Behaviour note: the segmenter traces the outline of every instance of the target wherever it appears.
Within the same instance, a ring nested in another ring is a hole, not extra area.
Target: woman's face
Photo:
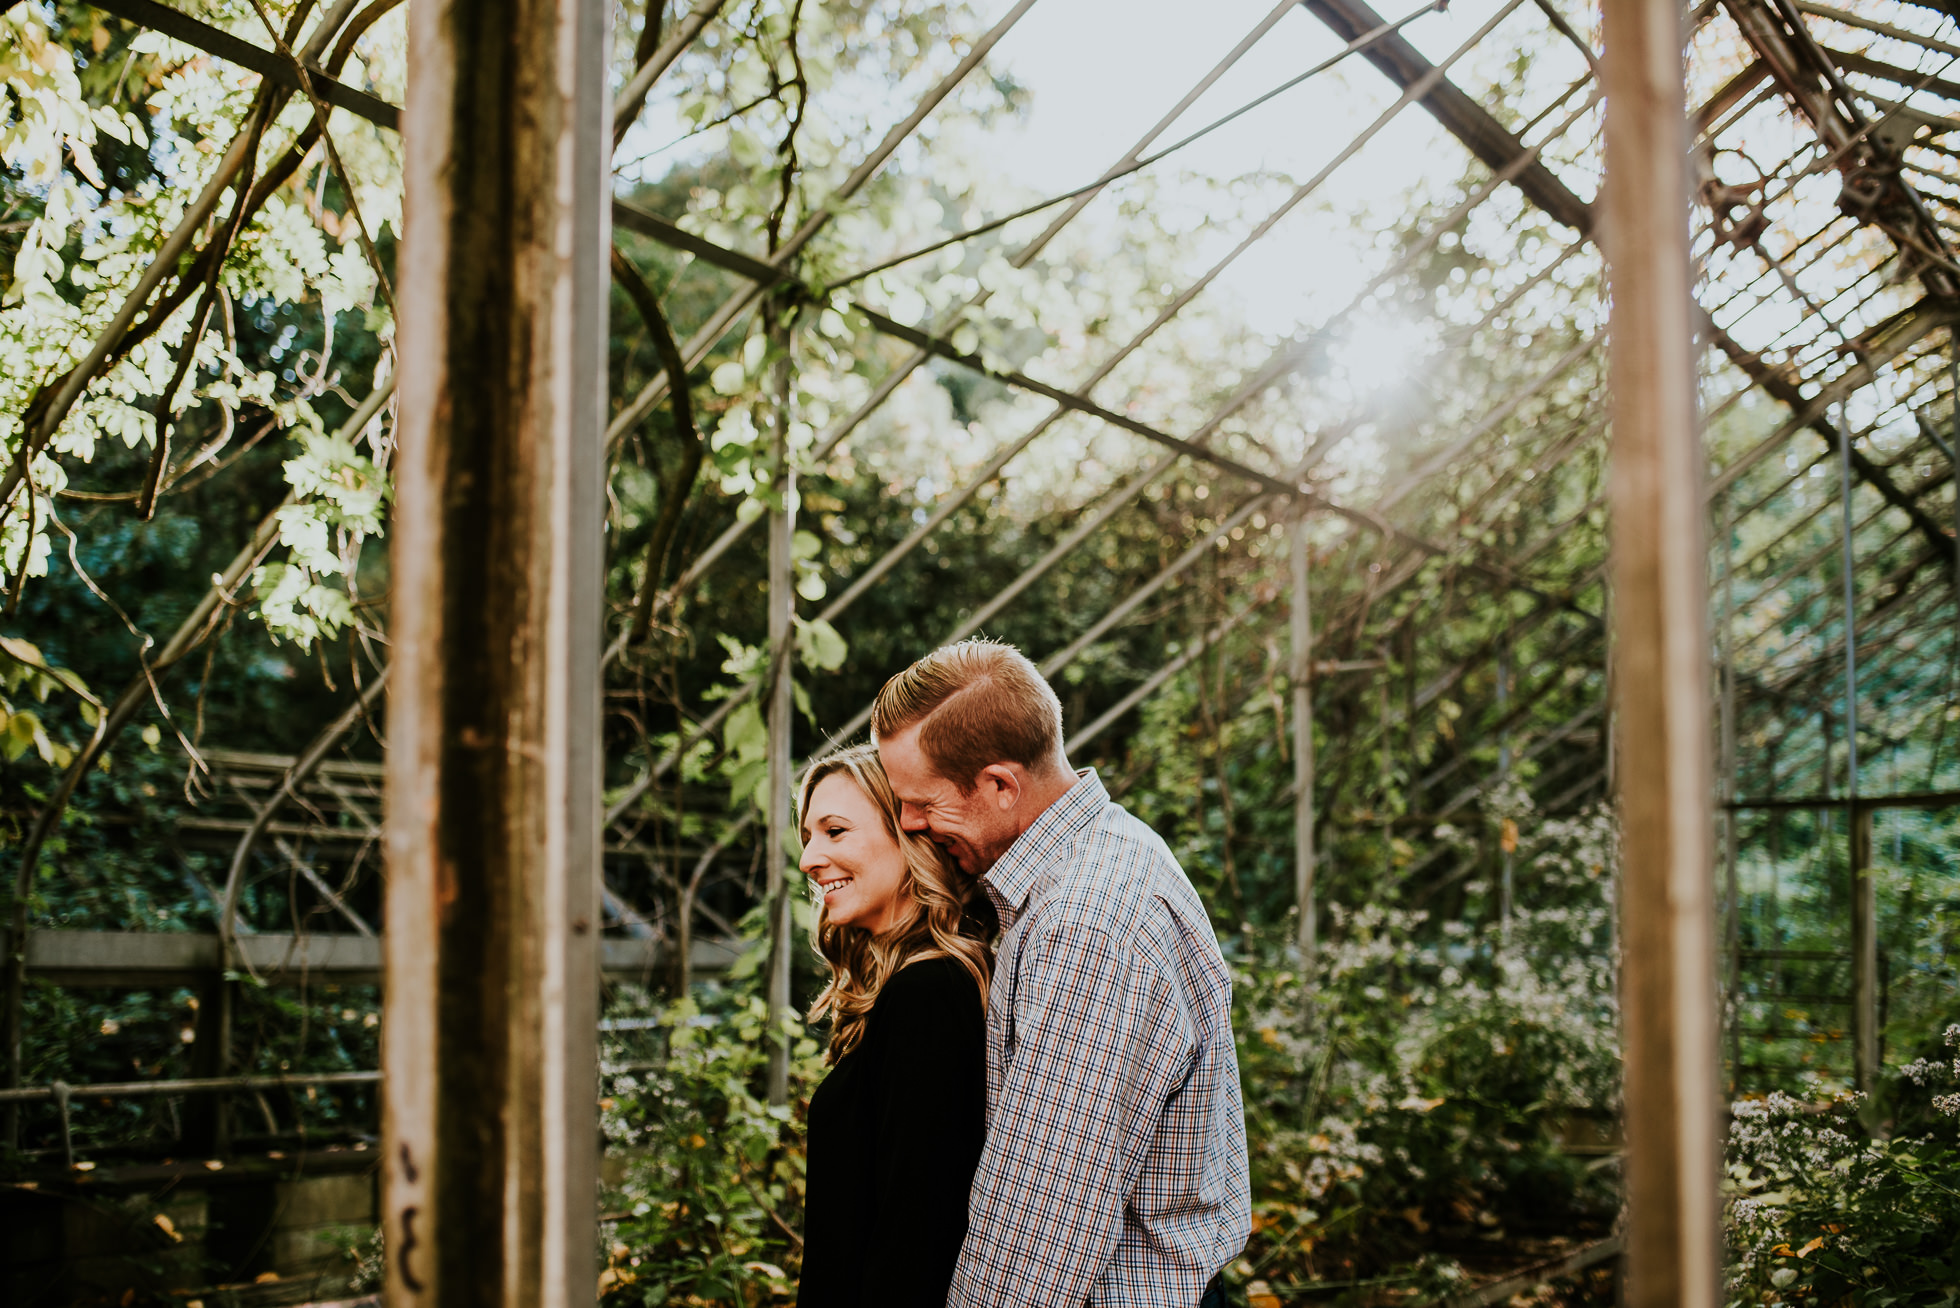
[[[905,857],[873,802],[849,775],[841,772],[824,776],[811,791],[801,831],[804,847],[799,869],[818,887],[827,920],[834,925],[853,925],[879,935],[896,924],[908,904]]]

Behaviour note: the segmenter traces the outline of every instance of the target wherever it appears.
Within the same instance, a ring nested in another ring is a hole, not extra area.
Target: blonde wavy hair
[[[926,959],[951,956],[963,965],[977,983],[984,1009],[993,963],[993,940],[999,919],[978,878],[966,878],[931,841],[899,829],[900,805],[873,745],[863,745],[838,753],[811,766],[799,789],[798,820],[806,819],[815,786],[830,775],[847,775],[879,811],[885,828],[904,856],[907,908],[897,924],[880,935],[861,927],[831,924],[822,905],[813,945],[830,970],[830,980],[808,1012],[812,1023],[828,1015],[832,1023],[825,1061],[834,1065],[861,1041],[870,1012],[883,986],[905,965]]]

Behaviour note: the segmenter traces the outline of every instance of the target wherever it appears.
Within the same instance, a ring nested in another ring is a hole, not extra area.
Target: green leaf
[[[21,712],[13,714],[7,721],[4,738],[0,738],[0,751],[9,762],[17,760],[34,744],[35,738],[40,732],[39,720],[32,713]]]
[[[831,623],[820,619],[806,621],[798,620],[796,633],[799,659],[809,668],[820,671],[834,671],[840,668],[848,654],[848,644]]]
[[[759,708],[753,699],[738,706],[730,715],[724,736],[729,752],[739,760],[746,763],[766,756],[768,741],[767,728]]]

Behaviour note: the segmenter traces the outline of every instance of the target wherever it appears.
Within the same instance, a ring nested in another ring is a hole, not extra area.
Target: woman
[[[968,1195],[985,1131],[985,995],[992,964],[993,911],[978,883],[963,879],[930,842],[898,830],[899,805],[872,746],[843,752],[814,766],[804,779],[799,806],[804,852],[800,864],[821,904],[815,946],[830,968],[830,981],[811,1009],[811,1019],[829,1016],[828,1074],[811,1098],[808,1121],[807,1200],[800,1308],[941,1308],[966,1230]]]

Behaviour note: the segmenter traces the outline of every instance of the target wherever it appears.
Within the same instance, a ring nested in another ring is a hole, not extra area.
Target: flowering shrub
[[[1844,1096],[1824,1110],[1780,1094],[1734,1105],[1727,1166],[1730,1256],[1728,1287],[1730,1305],[1954,1303],[1960,1296],[1960,1154],[1952,1119],[1960,1109],[1960,1055],[1949,1065],[1921,1060],[1901,1070],[1901,1079],[1918,1088],[1948,1086],[1931,1100],[1941,1117],[1924,1136],[1872,1139],[1856,1121],[1857,1096]],[[1960,1045],[1960,1024],[1946,1031],[1947,1046]]]
[[[804,1173],[802,1114],[823,1069],[817,1042],[799,1033],[791,1048],[789,1107],[771,1107],[761,1098],[768,1060],[765,1003],[752,984],[697,987],[696,996],[666,1005],[657,1018],[667,1047],[652,1071],[609,1058],[610,1095],[602,1102],[602,1124],[610,1156],[623,1162],[623,1173],[608,1194],[607,1205],[620,1213],[609,1222],[600,1291],[607,1305],[690,1303],[756,1303],[794,1295],[800,1260]]]
[[[1297,956],[1255,938],[1236,975],[1241,1068],[1253,1156],[1254,1236],[1232,1275],[1256,1303],[1307,1281],[1435,1296],[1462,1287],[1462,1259],[1537,1230],[1604,1229],[1618,1203],[1604,1174],[1561,1150],[1556,1135],[1570,1115],[1610,1117],[1616,1109],[1619,1078],[1613,911],[1614,831],[1603,812],[1545,825],[1520,850],[1537,906],[1515,912],[1508,923],[1430,922],[1425,912],[1372,905],[1333,912],[1334,937],[1319,953],[1311,993],[1300,985]]]

